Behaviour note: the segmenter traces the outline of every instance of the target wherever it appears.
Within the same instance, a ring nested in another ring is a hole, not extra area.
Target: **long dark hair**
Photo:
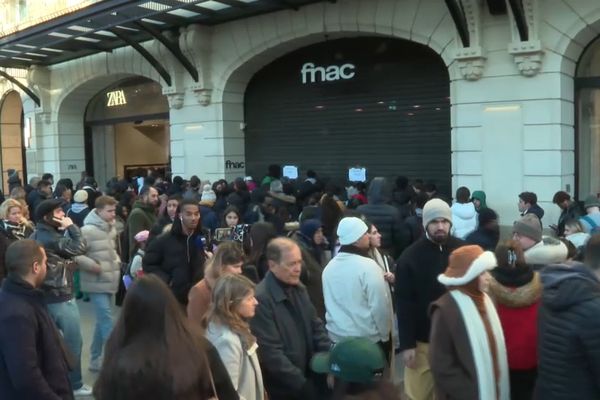
[[[276,230],[272,223],[264,222],[257,222],[251,226],[249,236],[252,243],[250,253],[248,256],[248,263],[256,265],[257,267],[261,257],[265,254],[267,245],[269,241],[277,236]]]
[[[206,350],[202,337],[202,333],[190,324],[168,286],[159,278],[149,273],[134,283],[127,293],[120,316],[106,344],[104,362],[102,369],[94,387],[94,397],[99,400],[144,400],[149,398],[163,400],[198,400],[210,397],[211,393]]]

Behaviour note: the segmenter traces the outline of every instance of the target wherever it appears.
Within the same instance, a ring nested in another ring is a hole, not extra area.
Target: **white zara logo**
[[[108,92],[107,95],[108,100],[107,103],[107,107],[111,107],[125,105],[127,104],[127,102],[124,91],[122,90],[115,90],[117,91]]]
[[[347,63],[340,66],[333,65],[325,67],[323,66],[317,66],[313,63],[305,63],[302,67],[301,72],[302,84],[310,83],[323,82],[328,81],[328,82],[340,80],[340,79],[347,80],[353,78],[355,75],[355,65]]]

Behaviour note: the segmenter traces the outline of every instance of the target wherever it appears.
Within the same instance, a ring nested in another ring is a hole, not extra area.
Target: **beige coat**
[[[241,400],[265,400],[264,389],[261,371],[256,350],[244,350],[240,337],[235,333],[225,326],[211,322],[208,327],[206,333],[207,338],[217,350],[230,376],[232,384],[237,391]]]
[[[84,225],[81,229],[82,234],[87,244],[87,248],[85,254],[77,257],[75,259],[80,270],[80,282],[82,291],[90,293],[116,293],[118,289],[120,276],[120,259],[117,252],[116,245],[117,232],[114,224],[109,226],[93,209],[84,220]],[[96,265],[100,266],[102,271],[99,275],[92,271]]]

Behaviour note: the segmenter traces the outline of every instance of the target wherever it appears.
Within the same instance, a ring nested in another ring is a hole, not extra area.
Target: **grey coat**
[[[305,287],[301,284],[290,289],[296,291],[301,300],[300,315],[305,329],[298,331],[295,319],[295,310],[283,289],[277,282],[275,276],[269,271],[263,280],[256,286],[256,297],[259,303],[254,318],[250,321],[252,332],[257,338],[259,347],[258,352],[266,389],[271,398],[282,398],[291,399],[300,392],[307,380],[307,373],[309,361],[313,354],[317,352],[328,351],[331,345],[322,321],[317,317],[315,309],[310,300]],[[304,341],[307,345],[308,354],[305,360],[301,355]]]
[[[92,293],[116,293],[118,289],[120,276],[120,259],[116,248],[117,232],[114,224],[109,225],[106,221],[102,220],[95,210],[92,210],[84,220],[84,225],[81,230],[84,238],[87,244],[87,248],[85,254],[75,258],[80,270],[80,281],[82,291]],[[99,274],[92,272],[95,265],[99,265],[103,271]]]
[[[261,370],[258,359],[256,348],[248,350],[244,349],[240,336],[235,333],[228,327],[217,323],[211,322],[208,327],[206,333],[207,338],[217,350],[222,361],[229,374],[232,384],[237,391],[241,400],[264,400],[264,389]]]

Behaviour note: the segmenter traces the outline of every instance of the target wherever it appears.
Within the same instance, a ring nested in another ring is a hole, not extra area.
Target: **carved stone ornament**
[[[485,67],[486,59],[483,55],[483,51],[481,47],[470,47],[468,48],[462,48],[457,51],[455,58],[458,64],[458,67],[462,75],[467,80],[474,81],[481,78]]]
[[[45,111],[40,107],[36,107],[34,111],[35,115],[37,116],[39,120],[45,124],[49,124],[51,121],[51,112],[47,111]]]
[[[198,88],[193,89],[193,91],[199,104],[206,107],[207,106],[211,104],[212,90],[210,89]]]
[[[170,108],[175,109],[181,109],[184,103],[184,97],[185,99],[184,93],[174,93],[170,94],[167,94],[167,96]]]
[[[519,42],[513,43],[509,46],[509,53],[513,55],[517,67],[523,76],[530,77],[537,75],[540,71],[542,67],[543,52],[540,41]]]

